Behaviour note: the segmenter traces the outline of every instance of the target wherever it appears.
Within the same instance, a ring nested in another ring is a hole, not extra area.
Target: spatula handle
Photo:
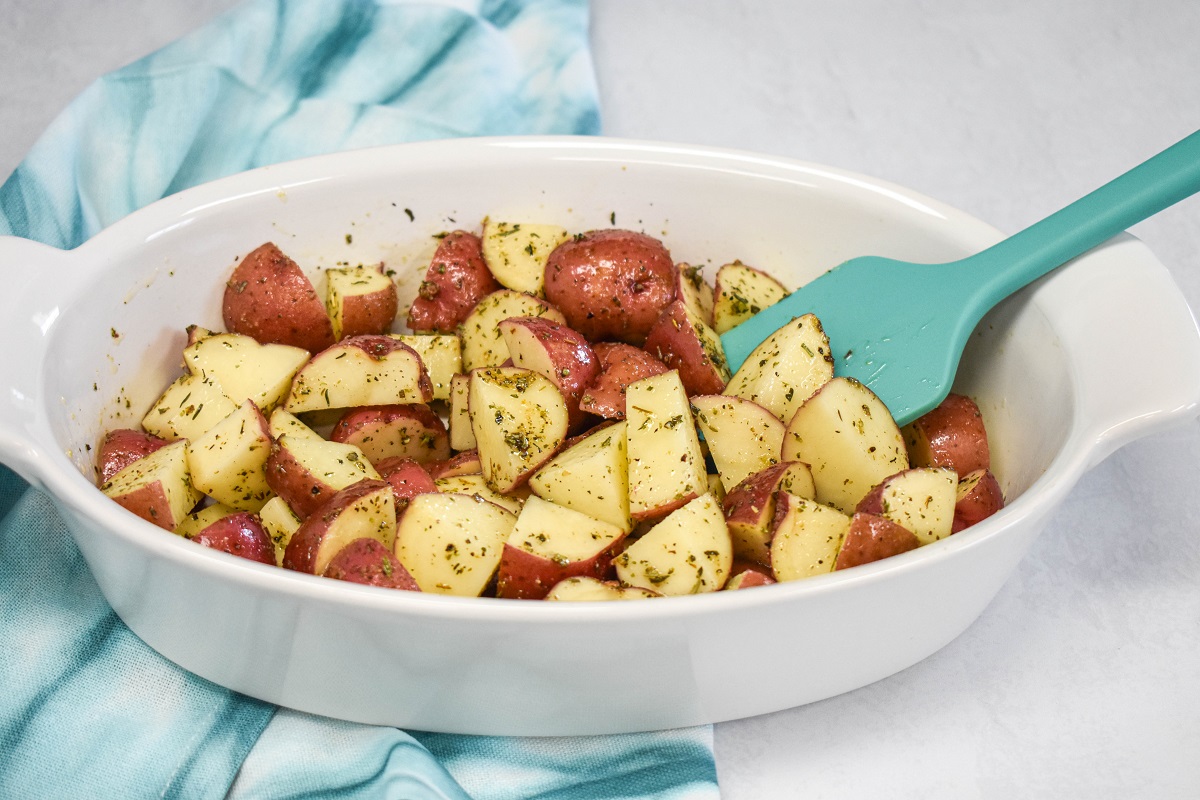
[[[1200,190],[1200,132],[1196,132],[1075,202],[988,249],[963,260],[979,283],[978,303],[980,315],[1007,296],[1069,260],[1087,251],[1138,223]]]

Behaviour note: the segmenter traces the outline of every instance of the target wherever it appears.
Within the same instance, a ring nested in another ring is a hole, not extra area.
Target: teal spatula
[[[731,369],[736,370],[756,346],[790,319],[811,312],[820,319],[833,349],[835,374],[856,378],[874,390],[902,426],[935,407],[949,393],[966,340],[984,314],[1002,299],[1061,265],[1145,219],[1200,190],[1200,136],[1197,132],[1045,219],[975,255],[950,263],[918,264],[871,256],[850,259],[720,337]]]

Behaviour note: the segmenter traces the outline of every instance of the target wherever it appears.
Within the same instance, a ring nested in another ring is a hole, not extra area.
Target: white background
[[[606,134],[730,146],[836,165],[910,186],[1014,233],[1200,127],[1200,4],[1192,0],[884,0],[719,2],[592,0],[592,35]],[[1200,514],[1194,504],[1200,484],[1200,423],[1127,446],[1086,476],[981,619],[950,646],[899,675],[851,694],[774,715],[716,726],[716,751],[724,798],[1200,798]],[[94,78],[165,44],[233,4],[231,0],[0,0],[0,174],[7,175],[55,114]],[[1190,199],[1133,229],[1170,268],[1194,309],[1200,308],[1200,200]],[[1137,337],[1137,320],[1113,320]],[[747,680],[753,680],[754,653],[747,653]]]

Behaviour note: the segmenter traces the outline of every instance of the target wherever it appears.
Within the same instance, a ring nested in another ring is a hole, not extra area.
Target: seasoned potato
[[[455,333],[457,327],[483,297],[502,288],[489,270],[482,254],[480,238],[474,234],[459,230],[445,235],[439,243],[419,289],[418,296],[410,307],[407,320],[408,327],[417,332]]]
[[[628,344],[602,342],[594,345],[593,350],[599,361],[600,373],[579,399],[579,410],[608,419],[624,419],[626,415],[625,394],[630,383],[667,372],[668,368],[654,356]]]
[[[273,243],[268,242],[245,256],[235,268],[225,287],[222,308],[224,323],[229,332],[247,335],[264,344],[275,343],[299,347],[313,354],[334,344],[333,328],[324,303],[303,271]]]
[[[644,234],[626,230],[613,229],[590,232],[573,238],[555,248],[547,262],[545,276],[545,296],[564,314],[568,325],[592,340],[611,339],[641,345],[665,307],[675,299],[677,271],[668,251],[660,241]]]

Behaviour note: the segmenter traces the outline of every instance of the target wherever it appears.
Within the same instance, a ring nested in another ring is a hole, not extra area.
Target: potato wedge
[[[676,370],[630,383],[627,392],[627,452],[630,514],[637,521],[662,517],[708,491],[704,459],[684,387]]]
[[[703,276],[702,268],[693,266],[685,263],[679,263],[677,267],[677,285],[676,298],[683,301],[695,316],[711,327],[713,323],[714,289]]]
[[[388,333],[394,323],[398,310],[398,296],[395,284],[386,273],[382,264],[332,268],[325,271],[326,285],[326,310],[331,322],[335,342],[357,335],[376,335]]]
[[[752,351],[743,364],[730,380],[724,393],[756,402],[770,410],[786,424],[801,405],[833,376],[833,361],[828,340],[817,318],[810,313],[792,320],[777,330]]]
[[[256,405],[250,400],[245,400],[239,408],[200,437],[189,442],[186,450],[189,472],[195,488],[230,508],[242,511],[257,512],[274,493],[266,481],[266,466],[273,443],[268,422]]]
[[[454,376],[459,375],[462,371],[461,341],[456,334],[438,334],[424,335],[392,334],[394,338],[407,345],[418,353],[429,375],[435,400],[449,400],[451,395],[451,382]]]
[[[589,434],[565,448],[531,477],[528,485],[538,497],[615,525],[628,534],[633,528],[628,495],[628,466],[626,440],[626,422],[620,421]]]
[[[432,385],[422,360],[412,348],[388,336],[358,336],[347,339],[315,355],[296,375],[284,404],[284,409],[293,414],[322,410],[409,403],[427,403],[433,399]]]
[[[106,482],[122,469],[143,457],[168,444],[168,440],[134,429],[114,429],[107,432],[98,445],[97,452],[97,475],[101,484]]]
[[[787,289],[770,275],[740,262],[736,261],[722,266],[716,273],[714,289],[713,314],[713,327],[719,335],[726,332],[760,311],[778,302],[789,294]]]
[[[276,495],[266,502],[258,513],[259,517],[273,544],[275,553],[275,562],[277,566],[282,566],[283,557],[290,539],[299,528],[302,521],[292,511],[283,498]]]
[[[276,494],[284,498],[288,505],[299,518],[305,519],[341,490],[365,479],[380,480],[380,475],[356,446],[286,434],[272,444],[266,468],[267,483]]]
[[[979,522],[1000,510],[1004,505],[1003,493],[996,477],[991,471],[980,469],[966,474],[958,482],[952,532],[958,532]]]
[[[173,531],[200,501],[201,495],[192,485],[187,467],[186,440],[181,440],[164,446],[125,467],[100,487],[103,493],[131,512],[168,531]]]
[[[669,596],[717,591],[726,584],[732,564],[732,545],[720,506],[711,494],[702,494],[672,512],[614,559],[618,577],[623,584],[642,587]]]
[[[222,311],[225,328],[232,333],[247,335],[264,344],[281,344],[301,348],[313,354],[334,345],[332,325],[324,305],[309,279],[295,262],[280,251],[274,243],[268,242],[246,255],[235,267],[224,291]]]
[[[238,404],[228,398],[223,388],[214,378],[187,374],[175,380],[152,406],[142,420],[142,426],[148,433],[166,440],[197,439],[238,408]]]
[[[332,428],[329,440],[357,446],[372,463],[391,458],[411,459],[419,463],[445,460],[451,456],[448,432],[440,417],[425,403],[372,406],[349,409]]]
[[[770,565],[776,581],[798,580],[833,571],[844,540],[850,528],[851,518],[836,508],[781,492],[778,496],[770,547]]]
[[[183,352],[184,365],[195,377],[215,379],[227,397],[235,404],[240,404],[247,399],[253,401],[265,414],[269,414],[286,396],[296,373],[310,358],[309,352],[301,348],[278,344],[261,344],[251,337],[232,333],[213,333],[191,326],[189,330],[189,343]]]
[[[488,218],[483,221],[482,250],[484,260],[495,279],[506,288],[539,296],[544,295],[544,282],[545,266],[550,253],[560,244],[570,238],[568,231],[558,226],[523,222],[507,222]]]
[[[581,410],[608,419],[623,420],[626,416],[626,394],[628,385],[638,380],[667,372],[668,368],[658,359],[643,350],[624,343],[598,342],[592,347],[600,364],[600,372],[581,396],[579,406]]]
[[[548,379],[534,371],[515,367],[493,367],[472,371],[468,392],[468,407],[483,474],[489,485],[498,492],[506,493],[525,483],[529,476],[553,456],[566,439],[568,420],[567,406],[559,389]]]
[[[666,307],[658,320],[648,332],[643,349],[655,356],[669,368],[678,370],[688,395],[705,395],[722,393],[731,376],[720,340],[715,331],[696,315],[679,299]]]
[[[588,415],[579,408],[580,398],[600,373],[599,361],[588,341],[579,333],[557,322],[541,318],[518,317],[504,320],[499,323],[499,328],[514,366],[530,369],[550,379],[564,395],[569,415],[569,428],[574,430],[580,427]]]
[[[866,386],[851,378],[835,377],[825,384],[796,411],[785,432],[781,455],[784,461],[803,461],[811,466],[818,501],[850,515],[869,490],[889,476],[908,468],[908,457],[900,431],[884,404]]]
[[[565,579],[554,586],[544,599],[554,601],[592,602],[648,599],[662,597],[659,593],[641,587],[624,586],[617,581],[603,581],[592,577],[578,576]]]
[[[773,532],[777,493],[783,492],[807,499],[815,497],[815,489],[811,472],[807,464],[800,462],[782,462],[748,476],[726,495],[722,505],[732,540],[735,556],[765,566],[770,564],[770,543]]]
[[[500,322],[507,319],[524,317],[543,318],[560,323],[566,322],[560,311],[542,299],[523,293],[505,289],[494,292],[481,299],[465,318],[458,329],[462,345],[462,367],[466,371],[503,364],[511,357],[499,326]]]
[[[329,562],[322,574],[328,578],[367,585],[410,591],[420,591],[419,586],[389,548],[375,538],[363,537],[350,542],[340,549]]]
[[[779,462],[785,427],[777,417],[763,406],[736,396],[716,395],[704,395],[690,397],[690,405],[700,431],[704,436],[724,489],[729,492],[747,477]]]
[[[396,515],[392,490],[385,481],[367,479],[360,481],[337,492],[314,514],[306,519],[292,536],[286,548],[282,565],[284,568],[316,575],[323,575],[332,559],[349,543],[364,537],[376,539],[386,548],[391,549],[396,537]]]
[[[990,468],[990,453],[988,439],[982,415],[974,401],[962,394],[950,394],[938,406],[907,425],[903,429],[910,460],[915,467],[947,467],[962,475],[978,470],[985,470]]]
[[[434,493],[415,496],[399,523],[395,549],[396,555],[424,592],[462,596],[479,596],[490,583],[499,565],[505,543],[516,521],[515,515],[491,503],[468,495]]]
[[[455,493],[478,497],[507,510],[514,514],[519,514],[530,492],[519,489],[507,494],[501,494],[490,487],[481,473],[440,477],[433,481],[437,491],[445,493]]]
[[[888,477],[876,486],[857,504],[856,511],[883,516],[915,534],[922,546],[951,535],[955,512],[958,477],[952,469],[938,468],[910,468]]]
[[[916,535],[887,517],[857,511],[853,516],[836,558],[835,570],[840,570],[890,557],[917,548],[920,544]]]

